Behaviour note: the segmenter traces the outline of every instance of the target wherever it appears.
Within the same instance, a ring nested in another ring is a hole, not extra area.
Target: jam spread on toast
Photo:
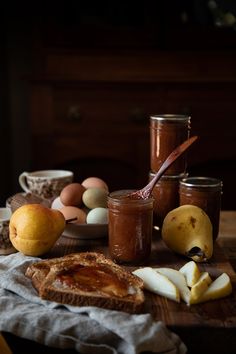
[[[72,267],[72,268],[64,270],[57,274],[56,278],[57,280],[56,284],[65,288],[78,289],[82,291],[89,292],[97,292],[113,296],[122,297],[134,294],[135,291],[126,279],[121,279],[116,272],[106,265],[98,265],[84,266],[80,264]]]

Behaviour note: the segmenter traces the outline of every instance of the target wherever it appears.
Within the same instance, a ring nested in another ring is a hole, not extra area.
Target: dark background
[[[189,173],[197,175],[206,175],[221,178],[224,184],[223,209],[235,209],[236,145],[236,109],[233,103],[236,89],[236,67],[227,68],[227,58],[234,58],[236,47],[236,25],[232,26],[225,22],[224,14],[230,12],[236,15],[235,1],[216,1],[217,9],[210,11],[207,0],[181,1],[99,1],[95,5],[90,1],[32,2],[17,2],[9,1],[0,5],[0,51],[0,144],[1,152],[0,197],[3,206],[7,197],[19,191],[18,176],[24,170],[64,167],[80,171],[80,179],[94,174],[105,178],[112,189],[127,187],[134,181],[133,187],[140,187],[145,181],[144,177],[137,179],[137,175],[143,176],[148,174],[149,156],[147,151],[148,137],[149,111],[135,113],[135,119],[141,127],[138,131],[144,132],[143,150],[147,155],[146,161],[130,164],[132,155],[118,161],[116,156],[103,156],[102,152],[93,156],[84,155],[79,153],[81,145],[71,145],[71,149],[59,159],[62,150],[56,148],[57,142],[63,140],[63,131],[57,140],[56,130],[46,137],[37,133],[33,127],[35,107],[32,111],[32,87],[40,81],[57,88],[59,93],[61,87],[85,87],[89,91],[91,83],[97,88],[118,89],[133,92],[138,88],[147,86],[149,91],[156,82],[144,78],[127,81],[107,83],[100,86],[100,82],[88,72],[88,85],[85,79],[70,79],[64,83],[62,79],[45,72],[42,63],[49,53],[79,53],[93,55],[122,56],[126,59],[127,53],[137,57],[144,54],[159,57],[159,53],[164,54],[170,61],[174,52],[190,53],[198,61],[198,55],[203,59],[205,51],[208,55],[216,53],[212,66],[216,73],[216,80],[206,72],[206,80],[202,79],[197,83],[197,74],[192,83],[185,78],[178,79],[178,67],[176,63],[174,79],[168,79],[164,75],[160,84],[163,92],[167,92],[172,85],[177,93],[194,88],[207,101],[208,93],[215,102],[215,111],[219,113],[215,124],[219,126],[216,134],[211,134],[211,122],[206,122],[204,114],[205,110],[203,102],[198,110],[190,108],[180,94],[179,105],[168,105],[165,94],[161,106],[164,111],[151,113],[190,113],[193,121],[193,133],[198,133],[201,127],[202,143],[193,152],[193,160],[189,162]],[[221,95],[214,96],[215,85],[219,88],[222,82],[223,105],[221,105]],[[49,157],[51,148],[55,153],[55,161]],[[205,69],[203,60],[199,65],[203,73]],[[171,107],[177,107],[175,112],[166,111]],[[72,150],[78,148],[78,159]],[[70,136],[65,131],[65,138],[69,142]],[[193,104],[198,107],[198,96]],[[49,139],[56,141],[51,147]],[[207,151],[208,147],[211,152],[208,159]],[[140,68],[140,72],[145,72],[146,68]],[[49,156],[45,152],[47,143]],[[166,71],[164,66],[157,69]],[[44,112],[44,106],[40,106],[41,111]],[[219,157],[219,148],[222,153]],[[223,78],[226,71],[227,77]],[[120,138],[121,148],[123,143]]]

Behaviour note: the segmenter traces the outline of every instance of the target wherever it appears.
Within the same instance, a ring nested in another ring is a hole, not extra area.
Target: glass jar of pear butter
[[[211,221],[213,229],[213,241],[217,238],[219,230],[220,213],[221,207],[222,183],[219,179],[207,177],[188,177],[181,180],[179,190],[180,201],[180,205],[189,204],[195,205],[199,207],[204,210],[209,217]]]
[[[143,199],[134,199],[126,197],[131,190],[122,190],[111,193],[108,197],[108,211],[109,221],[108,225],[109,245],[109,252],[112,259],[117,263],[131,265],[136,265],[144,263],[149,257],[151,253],[152,236],[153,226],[153,198]]]
[[[164,219],[168,212],[179,206],[179,183],[182,179],[187,177],[189,175],[186,173],[176,175],[163,175],[160,179],[155,185],[152,192],[152,195],[154,199],[153,216],[153,221],[155,228],[161,228]],[[155,175],[153,172],[149,172],[149,182],[153,179]]]
[[[164,114],[162,115],[155,115],[150,117],[150,166],[152,172],[157,172],[166,159],[173,150],[182,143],[189,138],[190,134],[190,125],[191,117],[187,115],[169,114]],[[187,163],[186,162],[186,154],[183,154],[169,167],[165,173],[167,175],[177,175],[185,172]]]

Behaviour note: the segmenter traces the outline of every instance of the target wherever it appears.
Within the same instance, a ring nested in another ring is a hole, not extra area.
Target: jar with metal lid
[[[165,114],[162,115],[155,115],[150,117],[150,167],[153,172],[157,172],[163,163],[172,151],[178,146],[190,137],[190,127],[191,117],[187,115]],[[185,153],[177,159],[167,170],[165,174],[173,175],[177,175],[185,172],[187,166],[186,153]]]
[[[151,251],[153,224],[153,198],[143,199],[131,199],[124,196],[133,191],[129,190],[122,190],[120,191],[115,191],[108,196],[108,215],[109,221],[108,225],[109,247],[109,252],[112,259],[118,263],[132,265],[141,264],[149,258]]]
[[[213,237],[214,241],[217,237],[219,232],[219,227],[221,204],[221,200],[222,190],[223,184],[221,180],[215,178],[207,177],[189,177],[180,181],[179,193],[180,197],[180,205],[189,204],[195,205],[201,208],[206,212],[210,219],[212,223],[213,229]]]
[[[152,195],[154,199],[153,214],[153,223],[155,227],[161,228],[164,219],[168,212],[179,206],[179,183],[182,179],[187,177],[189,175],[186,173],[176,175],[163,175],[153,188]],[[149,181],[152,180],[155,175],[153,172],[149,172]]]

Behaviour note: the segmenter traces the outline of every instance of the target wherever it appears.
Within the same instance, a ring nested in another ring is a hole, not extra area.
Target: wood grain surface
[[[201,271],[207,270],[213,279],[225,272],[229,275],[232,281],[234,290],[232,295],[223,299],[216,300],[196,305],[187,306],[184,302],[178,303],[147,291],[145,291],[145,307],[144,311],[151,313],[156,320],[161,320],[165,322],[167,326],[176,328],[187,327],[196,328],[200,327],[217,328],[236,328],[236,298],[235,294],[236,282],[236,275],[232,266],[226,256],[223,249],[219,244],[217,241],[214,245],[214,253],[212,258],[209,262],[197,263]],[[54,247],[49,255],[50,257],[59,256],[74,252],[95,251],[103,253],[109,257],[108,246],[108,238],[106,237],[94,240],[78,240],[62,236]],[[153,244],[151,257],[143,266],[164,267],[171,267],[177,270],[190,259],[188,259],[176,254],[166,247],[160,236],[159,231],[154,231],[153,238]],[[132,271],[135,267],[125,267]]]
[[[179,335],[188,348],[188,354],[224,354],[236,354],[236,300],[235,296],[236,290],[235,272],[236,266],[236,211],[221,211],[220,232],[214,248],[214,255],[210,262],[199,264],[200,270],[206,269],[213,277],[218,275],[224,271],[230,275],[234,289],[233,294],[226,298],[209,302],[203,304],[188,306],[183,302],[179,304],[160,296],[146,292],[145,310],[153,315],[155,319],[163,321],[171,331]],[[95,250],[103,253],[109,256],[107,247],[108,243],[107,237],[94,240],[77,240],[62,236],[47,257],[61,256],[73,252],[90,251]],[[147,264],[155,266],[170,266],[177,269],[188,260],[178,255],[174,254],[166,248],[160,238],[159,232],[155,232],[153,236],[153,248],[151,258]],[[37,354],[45,353],[46,354],[60,354],[65,351],[47,347],[15,336],[9,333],[4,333],[5,337],[14,349],[14,353],[29,352]],[[68,353],[74,354],[76,351],[68,351]],[[235,265],[234,270],[231,264]]]

